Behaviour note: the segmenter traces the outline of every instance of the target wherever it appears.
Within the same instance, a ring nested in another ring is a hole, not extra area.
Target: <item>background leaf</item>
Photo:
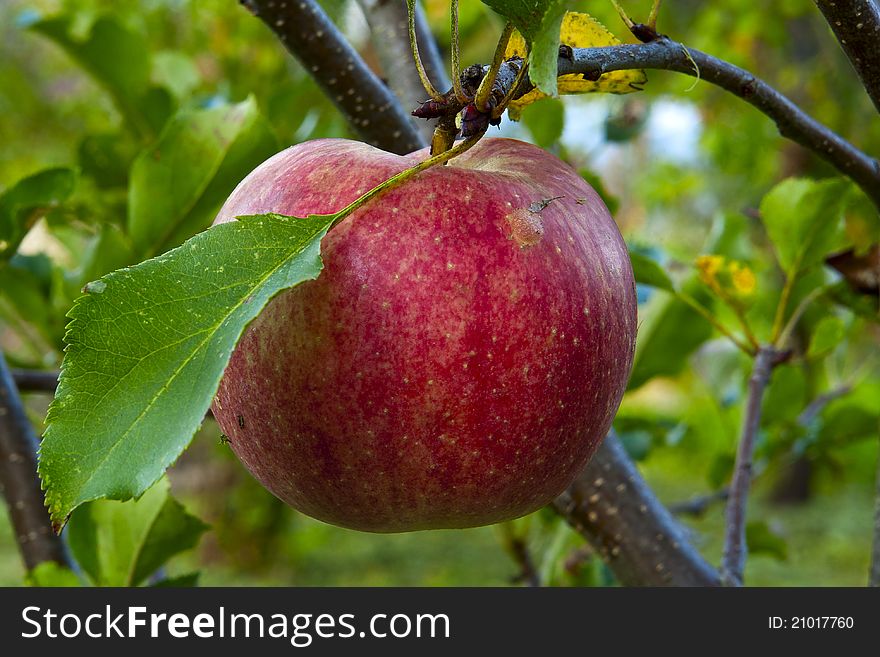
[[[76,173],[68,168],[52,168],[27,176],[0,194],[0,263],[13,255],[29,229],[46,211],[59,205],[67,199],[73,191],[76,184]]]
[[[549,99],[537,106],[526,107],[520,118],[531,134],[536,144],[546,149],[556,144],[562,135],[564,126],[565,112],[563,103],[557,99]]]
[[[671,292],[675,292],[674,284],[667,274],[657,262],[643,254],[630,250],[629,254],[633,269],[634,276],[637,283],[651,286]]]
[[[835,348],[845,336],[845,323],[838,317],[831,314],[820,319],[813,331],[807,353],[808,358],[815,358],[823,356]]]
[[[208,409],[235,345],[247,325],[277,292],[316,277],[321,269],[318,244],[337,215],[313,216],[303,219],[261,214],[213,227],[164,255],[112,273],[86,287],[86,295],[77,300],[69,315],[66,353],[57,392],[47,417],[48,426],[40,451],[39,468],[53,522],[59,527],[79,504],[99,498],[128,499],[142,494],[186,448]],[[82,436],[90,436],[89,451],[82,451]]]
[[[795,276],[806,269],[821,262],[830,253],[841,245],[843,211],[845,206],[849,184],[841,179],[816,181],[800,178],[789,178],[776,185],[762,200],[760,208],[762,218],[768,234],[775,248],[780,264],[789,276]]]
[[[259,112],[254,99],[251,97],[239,104],[185,112],[172,119],[166,127],[157,143],[142,153],[133,164],[129,192],[128,227],[137,251],[146,256],[151,256],[178,245],[189,236],[209,226],[219,208],[239,181],[259,164],[278,150],[277,142]]]
[[[143,136],[156,134],[173,110],[173,102],[165,90],[150,87],[150,57],[147,44],[142,34],[132,31],[112,16],[107,15],[97,18],[87,36],[81,39],[74,36],[74,22],[71,17],[61,16],[42,20],[32,25],[32,30],[50,39],[60,46],[72,57],[108,91],[120,111],[134,130]]]
[[[174,555],[195,546],[207,526],[186,512],[180,504],[170,496],[167,478],[162,478],[138,499],[125,502],[102,500],[94,501],[80,507],[71,517],[67,532],[70,547],[77,562],[89,576],[94,584],[100,586],[135,586],[141,583]]]
[[[37,565],[37,566],[28,572],[25,578],[25,585],[32,587],[77,587],[83,585],[79,578],[72,570],[52,561],[47,561]]]
[[[649,326],[644,325],[640,328],[634,365],[627,389],[635,389],[654,377],[676,375],[687,366],[687,357],[712,335],[713,327],[693,309],[678,299],[673,298],[668,300]]]
[[[773,557],[778,560],[783,561],[788,558],[788,551],[787,544],[784,538],[772,529],[766,522],[759,521],[749,522],[746,527],[746,538],[749,554],[762,554]]]

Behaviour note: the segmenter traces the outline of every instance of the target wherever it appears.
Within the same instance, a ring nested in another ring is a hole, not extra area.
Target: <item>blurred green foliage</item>
[[[843,244],[863,249],[880,234],[876,212],[858,191],[838,181],[807,183],[836,175],[827,164],[782,139],[766,116],[715,87],[670,73],[650,71],[645,93],[623,98],[594,96],[543,101],[527,108],[521,124],[504,127],[510,135],[532,140],[574,164],[605,198],[647,277],[640,287],[640,333],[635,372],[616,423],[621,438],[662,500],[672,504],[724,489],[732,467],[751,361],[666,287],[686,292],[736,333],[741,316],[762,340],[770,339],[789,270],[786,317],[817,288],[830,290],[810,302],[791,336],[796,355],[772,377],[757,447],[755,492],[750,514],[747,583],[759,585],[860,585],[866,578],[871,530],[873,480],[880,441],[880,383],[876,301],[851,292],[819,261]],[[84,282],[167,249],[205,227],[230,189],[254,164],[278,147],[317,137],[351,136],[342,119],[270,32],[235,2],[203,3],[187,0],[7,0],[0,5],[0,242],[0,345],[14,366],[56,368],[60,362],[65,315]],[[170,578],[201,570],[202,584],[401,585],[503,585],[521,581],[512,541],[523,541],[544,584],[609,585],[614,577],[578,537],[549,510],[498,528],[375,536],[331,527],[290,511],[246,475],[209,421],[169,476],[175,496],[212,527],[195,549],[174,557],[163,575]],[[880,154],[880,120],[813,3],[785,0],[768,7],[743,0],[666,2],[657,28],[675,39],[744,67],[776,86],[814,116],[870,154]],[[694,262],[708,253],[741,263],[755,276],[755,294],[738,309],[700,281]],[[501,21],[476,0],[462,1],[463,63],[489,61]],[[189,175],[173,200],[137,192],[152,176],[149,154],[159,144],[177,149]],[[723,513],[717,502],[685,520],[698,547],[714,564],[720,560]],[[336,0],[324,4],[370,62],[376,62],[354,3]],[[6,517],[0,514],[0,585],[20,584],[24,578]],[[448,1],[426,0],[427,15],[443,49],[449,46]],[[623,38],[624,30],[609,2],[582,0],[570,7],[593,14]],[[843,218],[833,235],[799,233],[808,214],[818,222],[836,212]],[[132,567],[141,581],[145,567],[130,564],[85,568],[96,582]],[[85,562],[98,533],[81,522],[76,544]],[[70,572],[32,572],[31,583],[70,582]],[[635,19],[645,19],[651,0],[623,0]],[[27,399],[38,424],[45,409],[45,398]],[[198,138],[215,127],[226,132],[215,141]]]

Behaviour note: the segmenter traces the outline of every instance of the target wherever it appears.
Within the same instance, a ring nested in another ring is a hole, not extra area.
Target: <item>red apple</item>
[[[250,326],[233,354],[212,409],[234,452],[263,485],[294,508],[329,523],[367,531],[386,532],[478,526],[520,517],[548,503],[570,483],[603,439],[619,405],[631,369],[636,333],[636,294],[628,253],[616,226],[596,192],[562,161],[537,147],[510,139],[485,139],[449,164],[430,169],[347,217],[325,237],[322,250],[325,267],[320,277],[277,296]],[[263,163],[235,189],[214,223],[228,222],[238,215],[273,212],[296,216],[337,211],[371,188],[428,155],[423,150],[403,158],[348,140],[324,139],[293,146]]]

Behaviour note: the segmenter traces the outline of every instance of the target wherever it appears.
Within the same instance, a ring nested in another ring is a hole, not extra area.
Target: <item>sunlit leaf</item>
[[[46,561],[39,564],[25,575],[25,585],[32,587],[74,587],[83,586],[79,578],[72,570],[53,561]]]
[[[157,143],[142,153],[133,164],[129,192],[128,228],[138,253],[151,256],[176,246],[195,233],[209,226],[220,206],[238,182],[258,164],[277,151],[277,143],[252,97],[238,104],[184,112],[176,116],[169,122]]]
[[[793,277],[808,268],[822,262],[824,258],[842,245],[842,220],[848,183],[841,179],[816,181],[800,178],[790,178],[781,182],[764,197],[760,207],[762,219],[775,249],[780,264],[788,276]]]
[[[81,507],[71,516],[67,535],[71,549],[77,561],[95,584],[101,586],[137,586],[166,562],[170,557],[195,545],[207,526],[186,512],[180,504],[169,495],[168,479],[163,478],[135,501],[120,502],[104,500],[93,501]]]
[[[58,206],[70,196],[76,184],[76,173],[68,168],[50,168],[23,178],[0,194],[0,263],[12,257],[28,231],[38,219],[50,209]]]

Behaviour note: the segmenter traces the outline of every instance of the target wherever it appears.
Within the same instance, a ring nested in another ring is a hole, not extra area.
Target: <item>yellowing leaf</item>
[[[753,272],[749,267],[738,262],[732,262],[729,266],[733,288],[739,296],[748,296],[754,293],[756,288],[756,278]]]
[[[719,255],[704,255],[696,259],[696,266],[701,281],[723,300],[730,305],[736,308],[743,308],[751,303],[757,287],[757,279],[752,269],[742,262],[731,260]]]
[[[640,90],[640,86],[648,82],[644,70],[624,70],[605,73],[596,81],[587,80],[580,74],[564,75],[557,79],[558,94],[577,94],[594,92],[624,94]],[[562,21],[560,32],[560,43],[576,48],[599,47],[621,44],[619,40],[600,23],[586,13],[567,12]],[[511,102],[509,108],[510,119],[517,120],[523,107],[548,96],[536,88],[523,96]],[[525,39],[519,31],[514,31],[505,54],[506,59],[516,56],[528,58],[528,47]]]

